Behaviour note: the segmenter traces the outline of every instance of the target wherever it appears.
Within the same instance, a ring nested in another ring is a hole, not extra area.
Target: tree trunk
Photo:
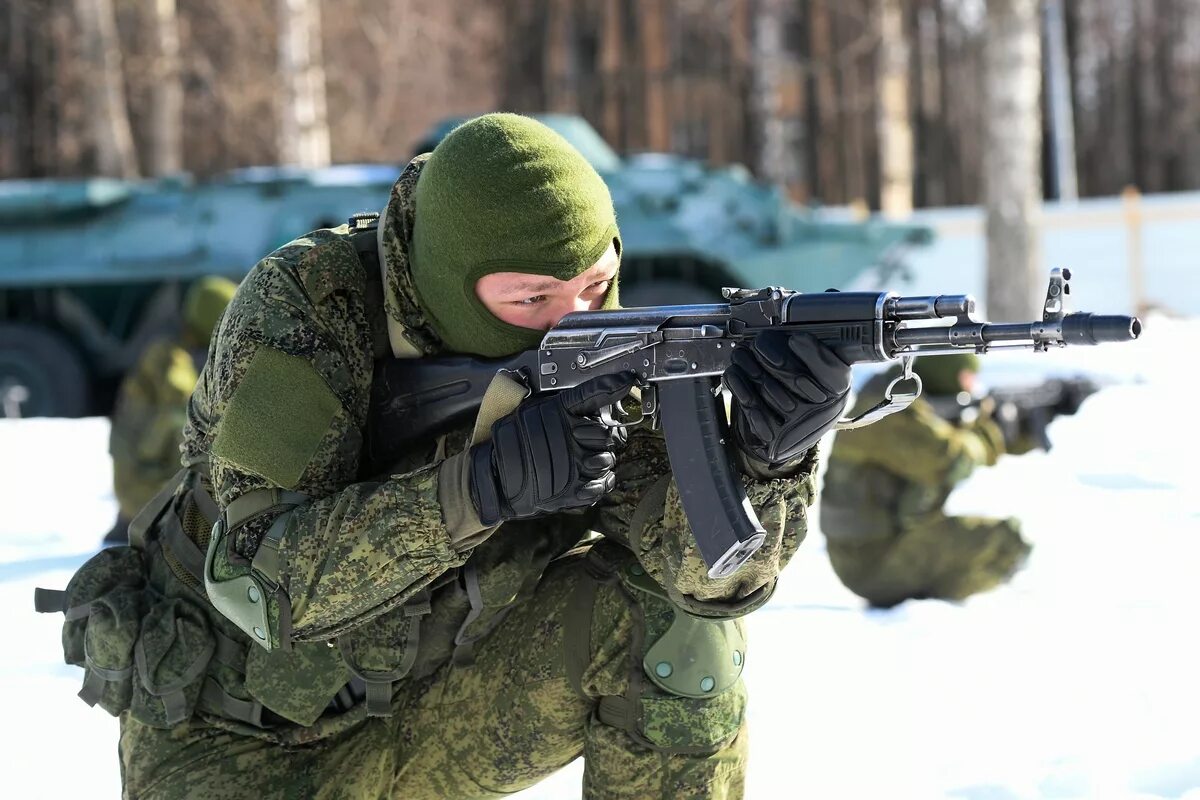
[[[623,39],[622,9],[620,0],[604,0],[599,52],[599,73],[601,77],[602,117],[601,132],[610,145],[620,148],[624,143],[623,128],[624,85],[626,72],[623,63],[622,43]]]
[[[802,108],[795,108],[795,115],[789,118],[785,101],[786,78],[784,71],[791,61],[785,49],[784,33],[787,22],[787,3],[782,0],[759,0],[753,24],[752,65],[754,106],[757,112],[760,147],[757,172],[765,181],[802,193],[804,184],[797,126],[802,117]]]
[[[75,7],[80,30],[87,88],[86,99],[98,174],[129,179],[138,177],[138,168],[126,103],[121,64],[121,52],[112,0],[76,0]]]
[[[753,154],[758,153],[758,144],[753,138],[755,131],[755,114],[750,90],[753,81],[751,32],[752,26],[751,0],[732,0],[729,29],[730,89],[737,99],[734,104],[735,112],[728,115],[728,122],[731,127],[730,138],[734,146],[729,160],[749,165],[753,163]]]
[[[668,106],[667,88],[669,55],[664,0],[643,0],[637,5],[641,13],[639,25],[645,85],[646,145],[651,152],[668,152],[671,148],[671,130]]]
[[[320,13],[318,0],[277,0],[279,47],[278,59],[279,78],[281,82],[279,124],[279,160],[281,164],[313,168],[327,166],[331,160],[330,138],[326,112],[326,90],[321,45]]]
[[[565,113],[577,113],[578,88],[577,73],[573,48],[573,7],[569,0],[549,0],[547,11],[546,38],[545,48],[546,54],[545,62],[546,72],[544,77],[548,111]]]
[[[1078,199],[1078,184],[1076,172],[1074,126],[1069,69],[1066,46],[1066,38],[1061,0],[1045,0],[1043,9],[1045,17],[1045,60],[1048,114],[1050,123],[1052,168],[1049,173],[1054,184],[1049,195],[1056,199],[1072,202]]]
[[[987,27],[984,48],[984,203],[986,211],[987,255],[987,310],[991,321],[1031,320],[1039,308],[1038,220],[1040,205],[1040,45],[1037,0],[990,0],[987,5]]]
[[[157,176],[171,175],[182,171],[182,128],[183,90],[180,75],[180,47],[176,0],[152,0],[156,51],[153,71],[154,77],[151,102],[150,155],[150,173]]]
[[[830,10],[827,4],[831,0],[812,0],[809,4],[809,47],[815,108],[816,172],[814,176],[814,195],[826,203],[844,202],[846,198],[841,185],[842,171],[840,167],[841,117],[834,54],[836,50]]]
[[[918,162],[916,173],[919,178],[920,195],[915,201],[922,206],[941,206],[946,204],[946,184],[944,163],[948,155],[945,148],[945,122],[941,106],[942,67],[939,61],[939,48],[936,10],[928,3],[923,3],[916,9],[914,23],[918,54],[917,65],[916,95],[919,112],[916,139],[919,144]]]
[[[885,215],[903,217],[911,214],[913,206],[913,138],[909,112],[908,90],[909,74],[909,50],[905,35],[902,0],[878,0],[879,28],[879,44],[877,86],[878,100],[878,127],[880,170],[880,208]]]

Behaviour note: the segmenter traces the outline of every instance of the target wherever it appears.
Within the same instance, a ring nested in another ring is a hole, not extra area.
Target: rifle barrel
[[[916,346],[967,347],[1012,342],[1047,343],[1061,343],[1077,345],[1094,345],[1106,342],[1130,341],[1139,337],[1141,332],[1141,321],[1136,317],[1118,315],[1100,315],[1088,313],[1067,314],[1062,320],[1024,323],[958,323],[948,326],[910,327],[896,330],[894,336],[896,345],[901,348]]]

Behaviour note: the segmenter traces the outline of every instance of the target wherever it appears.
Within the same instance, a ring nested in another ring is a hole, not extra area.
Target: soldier
[[[434,437],[392,465],[372,465],[368,416],[374,360],[452,353],[499,356],[538,346],[542,332],[569,311],[616,306],[621,240],[607,187],[564,139],[529,118],[498,113],[467,122],[404,170],[380,219],[312,233],[270,254],[247,275],[225,315],[189,409],[181,484],[149,504],[130,529],[136,549],[111,548],[87,564],[67,588],[65,606],[129,607],[95,595],[126,597],[145,552],[150,590],[138,632],[103,614],[88,618],[85,697],[121,714],[120,750],[126,798],[231,797],[494,797],[521,790],[583,754],[585,797],[740,797],[746,764],[745,695],[740,675],[746,654],[741,617],[768,601],[780,570],[804,538],[817,458],[813,445],[844,409],[850,369],[810,336],[769,335],[740,353],[725,377],[735,396],[733,438],[749,496],[769,534],[766,545],[733,576],[710,581],[689,532],[659,432],[609,430],[597,419],[600,408],[625,396],[633,381],[609,376],[551,396],[530,398],[473,439],[471,429]]]
[[[105,537],[105,544],[126,543],[128,522],[180,469],[180,452],[188,401],[205,360],[213,329],[236,289],[236,285],[223,277],[205,277],[194,283],[185,295],[182,311],[182,330],[176,338],[162,338],[150,344],[119,387],[111,428],[109,450],[113,460],[114,488],[119,510],[116,525]]]
[[[941,511],[950,492],[978,466],[992,466],[1005,451],[1005,440],[985,405],[973,421],[957,425],[940,417],[932,405],[940,398],[973,391],[979,360],[973,353],[917,358],[913,369],[922,379],[924,395],[906,409],[864,428],[839,432],[834,440],[821,493],[820,521],[832,566],[844,585],[876,607],[890,607],[909,599],[939,598],[958,601],[1007,581],[1021,567],[1032,547],[1021,537],[1018,520],[947,516]],[[878,403],[888,382],[899,373],[893,370],[877,376],[865,386],[852,415]]]

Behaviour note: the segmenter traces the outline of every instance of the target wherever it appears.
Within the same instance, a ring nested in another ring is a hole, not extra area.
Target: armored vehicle
[[[110,180],[0,182],[0,413],[6,416],[74,416],[109,413],[117,381],[149,341],[175,323],[183,287],[203,274],[219,274],[239,279],[265,252],[308,231],[340,224],[356,211],[381,209],[401,165],[344,165],[316,170],[267,167],[238,170],[201,183],[182,179],[129,182]],[[756,182],[742,166],[713,168],[676,156],[650,153],[621,159],[581,117],[542,114],[540,118],[575,144],[610,185],[623,235],[622,300],[625,306],[717,300],[720,287],[777,285],[811,291],[845,287],[878,270],[895,270],[905,246],[929,241],[929,229],[875,220],[847,221],[789,203],[778,189]],[[428,150],[457,122],[449,119],[432,130],[416,151]]]

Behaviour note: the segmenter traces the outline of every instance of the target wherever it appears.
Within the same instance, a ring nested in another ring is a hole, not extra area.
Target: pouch
[[[131,698],[135,647],[146,598],[144,564],[140,552],[130,547],[111,547],[102,550],[82,565],[72,577],[62,597],[61,606],[65,617],[62,634],[64,661],[85,668],[84,682],[78,696],[90,705],[99,705],[115,717],[129,707]]]
[[[215,639],[204,611],[193,603],[181,598],[163,598],[153,604],[143,618],[134,650],[136,680],[133,684],[130,713],[138,721],[155,728],[169,728],[190,718],[198,702],[208,666],[215,652]]]

